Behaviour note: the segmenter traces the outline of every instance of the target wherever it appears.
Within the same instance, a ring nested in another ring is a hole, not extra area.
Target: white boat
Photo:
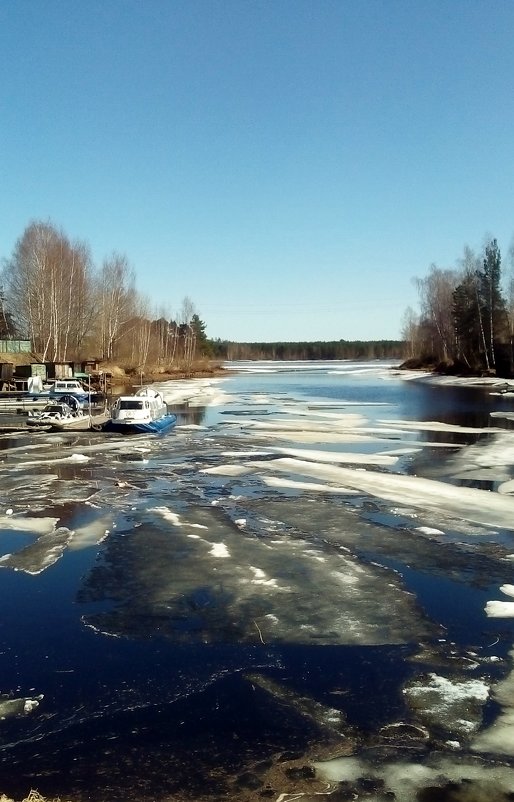
[[[120,396],[112,406],[110,419],[103,426],[104,430],[128,433],[162,433],[176,424],[177,416],[168,412],[167,406],[161,394],[156,390],[150,387],[143,387],[133,395],[127,396]]]
[[[79,404],[83,407],[89,404],[91,395],[77,379],[66,379],[64,380],[56,380],[48,393],[50,398],[58,398],[67,403],[69,398],[76,398]]]
[[[20,392],[14,391],[0,394],[0,412],[14,411],[20,413],[41,410],[51,401],[62,402],[74,409],[77,403],[83,410],[93,406],[98,406],[104,399],[104,395],[95,391],[90,392],[76,379],[67,379],[65,380],[56,380],[50,389],[37,390],[39,384],[31,384],[32,389],[37,388],[35,392],[24,391]]]
[[[56,427],[63,428],[68,424],[74,424],[78,421],[87,417],[76,403],[78,408],[74,409],[66,403],[56,401],[47,403],[45,407],[41,411],[29,412],[26,423],[29,428],[36,429],[50,429]]]

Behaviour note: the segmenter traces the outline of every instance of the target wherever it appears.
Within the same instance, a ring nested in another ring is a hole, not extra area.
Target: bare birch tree
[[[112,360],[115,354],[115,346],[123,335],[125,325],[135,314],[135,308],[136,294],[134,284],[134,272],[129,266],[126,256],[114,252],[110,258],[104,261],[101,272],[100,285],[100,322],[103,359]]]
[[[191,322],[196,311],[195,306],[191,299],[186,295],[182,302],[181,310],[179,314],[180,330],[183,342],[183,359],[189,367],[194,359],[195,350],[196,336],[193,328]]]
[[[46,342],[43,323],[44,311],[45,278],[48,258],[48,250],[54,234],[53,229],[47,224],[33,222],[27,228],[16,244],[13,254],[5,268],[5,290],[11,308],[20,329],[32,342],[34,350],[43,352]]]
[[[510,245],[508,252],[509,275],[507,280],[506,303],[508,319],[509,336],[511,371],[512,373],[512,366],[514,366],[514,239]]]
[[[402,331],[401,335],[406,344],[407,350],[407,356],[410,358],[414,357],[418,354],[419,344],[419,316],[415,314],[414,310],[409,306],[405,311],[402,323]]]
[[[179,338],[179,329],[175,321],[170,321],[168,328],[168,334],[167,332],[169,346],[168,347],[169,359],[170,363],[173,363],[176,357],[177,353],[177,349]]]
[[[423,279],[417,279],[416,282],[420,298],[421,317],[431,324],[437,333],[436,354],[440,359],[447,360],[455,353],[455,338],[452,311],[452,303],[453,293],[460,280],[460,274],[454,270],[441,270],[432,263],[427,277]]]
[[[100,270],[95,270],[88,245],[78,241],[73,242],[50,222],[32,221],[17,242],[11,258],[6,264],[3,281],[6,307],[9,311],[10,329],[31,340],[33,349],[46,361],[65,361],[78,358],[89,348],[102,358],[108,360],[127,357],[141,365],[147,364],[149,358],[159,363],[180,358],[191,364],[205,333],[189,297],[184,298],[177,322],[163,312],[158,320],[152,320],[148,301],[139,296],[135,288],[135,275],[125,255],[115,252],[104,261]]]
[[[147,364],[150,347],[152,327],[150,317],[150,305],[148,299],[140,297],[137,303],[137,313],[132,332],[132,363],[140,370],[144,370]]]
[[[87,246],[81,243],[71,244],[67,237],[51,224],[36,221],[30,224],[18,241],[6,271],[6,287],[10,304],[20,329],[31,339],[33,349],[42,355],[43,360],[64,361],[72,357],[77,357],[87,327],[91,321],[90,301],[92,292],[91,281],[91,262]]]

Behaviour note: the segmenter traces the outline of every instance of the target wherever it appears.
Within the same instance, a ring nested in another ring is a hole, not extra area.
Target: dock
[[[11,413],[20,414],[43,409],[50,399],[48,395],[44,396],[39,396],[29,397],[21,395],[11,394],[4,394],[3,392],[0,396],[0,413]]]

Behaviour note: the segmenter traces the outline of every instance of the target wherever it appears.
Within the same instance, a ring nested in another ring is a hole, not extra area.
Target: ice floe
[[[447,424],[443,422],[435,421],[395,420],[397,419],[381,419],[379,423],[395,428],[399,428],[414,431],[430,431],[452,433],[477,434],[491,434],[491,427],[479,427],[459,426],[452,424]]]
[[[211,547],[209,552],[213,557],[220,558],[226,558],[230,557],[230,553],[225,543],[214,543]]]
[[[312,418],[309,420],[302,418],[296,418],[292,417],[282,418],[277,417],[272,420],[245,420],[243,428],[260,430],[303,431],[308,430],[321,432],[325,433],[328,430],[342,430],[353,429],[363,424],[367,421],[363,415],[352,413],[348,414],[338,416],[336,426],[332,423],[330,426],[326,423]],[[233,420],[229,422],[241,424],[241,421]]]
[[[15,717],[25,716],[33,712],[37,708],[44,697],[43,694],[37,696],[27,697],[20,697],[16,698],[5,695],[0,695],[0,720]]]
[[[225,464],[202,469],[201,470],[202,473],[215,475],[236,476],[241,476],[252,472],[252,470],[249,466],[230,464]]]
[[[487,602],[485,610],[487,616],[493,618],[514,618],[514,602],[498,601],[492,600]]]
[[[89,578],[95,587],[94,597],[120,598],[119,610],[87,618],[96,628],[114,634],[125,634],[132,621],[137,625],[143,607],[147,633],[152,631],[152,620],[160,633],[172,639],[242,642],[333,644],[378,644],[403,643],[427,631],[412,603],[412,598],[402,590],[400,583],[378,566],[364,565],[351,556],[338,551],[325,552],[303,539],[276,534],[275,538],[256,538],[241,528],[243,522],[236,517],[233,527],[210,508],[191,510],[177,521],[156,508],[142,513],[148,522],[122,539],[123,559],[112,575],[105,567],[98,573],[98,586],[94,570]],[[147,524],[156,513],[169,528],[169,536],[163,537],[163,530],[155,530]],[[117,538],[106,540],[105,555],[108,567],[110,550],[117,549]],[[193,539],[189,535],[191,525],[201,525],[205,530]],[[185,624],[192,616],[195,623],[193,631]],[[377,591],[382,603],[377,607]],[[166,618],[161,614],[165,604]]]
[[[364,454],[353,452],[343,452],[286,448],[275,447],[269,450],[281,454],[287,454],[302,460],[311,460],[314,462],[325,462],[339,464],[343,463],[394,466],[398,461],[397,455],[379,454]]]
[[[400,474],[394,474],[345,468],[286,457],[264,462],[251,462],[252,467],[258,466],[267,472],[278,471],[285,472],[295,476],[307,476],[325,480],[336,485],[346,486],[392,502],[432,510],[444,515],[452,515],[487,526],[501,526],[514,529],[514,498],[475,488],[457,487],[434,480]]]
[[[475,802],[505,802],[514,791],[514,772],[510,766],[488,766],[472,760],[454,760],[437,755],[425,762],[413,760],[386,760],[383,765],[378,766],[364,757],[343,757],[313,764],[318,774],[329,783],[346,783],[355,784],[355,792],[351,798],[358,798],[359,781],[376,779],[383,794],[369,797],[377,800],[390,797],[398,802],[413,802],[424,789],[430,789],[432,796],[427,798],[437,799],[436,793],[440,790],[441,798]],[[328,790],[328,800],[332,789],[335,793],[338,789],[331,786]]]
[[[78,463],[87,462],[90,458],[84,454],[74,453],[70,455],[63,457],[48,458],[40,460],[30,460],[24,461],[20,467],[32,467],[44,465],[55,465],[61,463]]]
[[[391,718],[363,737],[364,752],[335,762],[316,761],[317,790],[311,796],[352,793],[349,787],[337,789],[336,782],[351,782],[371,799],[394,795],[401,802],[411,802],[424,787],[442,788],[445,782],[472,782],[484,793],[492,788],[514,793],[513,766],[494,764],[496,756],[514,757],[513,680],[509,677],[495,685],[492,677],[503,672],[504,658],[484,655],[478,645],[466,665],[446,632],[422,605],[432,591],[436,609],[439,578],[455,589],[457,598],[478,597],[477,611],[470,611],[470,638],[495,644],[495,622],[485,620],[483,588],[493,585],[513,600],[488,604],[514,605],[514,588],[510,580],[514,502],[511,493],[514,447],[511,433],[490,428],[448,426],[435,421],[377,420],[382,402],[333,400],[308,403],[290,393],[228,393],[219,381],[164,383],[167,402],[224,407],[228,412],[219,426],[186,425],[172,441],[141,439],[129,441],[95,435],[47,440],[38,452],[20,449],[0,465],[5,499],[0,524],[7,534],[21,532],[36,542],[5,557],[3,566],[35,573],[68,549],[85,549],[102,544],[80,591],[85,624],[125,645],[128,639],[145,643],[158,664],[171,640],[173,649],[166,681],[177,682],[175,661],[184,643],[203,656],[242,654],[271,665],[273,680],[261,669],[223,666],[222,671],[250,684],[266,699],[265,706],[289,704],[295,715],[337,738],[338,747],[349,748],[345,706],[358,708],[370,688],[347,672],[351,692],[341,680],[327,690],[321,671],[310,673],[307,664],[313,653],[332,653],[330,672],[340,659],[342,675],[358,650],[366,653],[366,661],[380,660],[373,648],[403,653],[409,679],[397,679],[379,715],[387,719],[392,695],[398,696],[401,720]],[[71,513],[69,499],[95,498],[95,515],[82,523],[80,503]],[[457,480],[501,482],[498,493],[448,484]],[[414,475],[416,468],[426,466],[450,478],[445,482]],[[490,685],[494,702],[502,708],[491,726]],[[306,657],[293,677],[291,653]],[[366,381],[369,366],[354,367],[356,380]],[[89,554],[74,554],[68,565],[85,564]],[[68,527],[56,528],[62,519],[48,516],[59,506]],[[19,509],[36,509],[43,518],[21,517]],[[466,761],[464,753],[471,741],[476,755]],[[183,672],[188,689],[193,688],[188,665]],[[143,681],[148,686],[155,679],[150,666]],[[282,802],[299,794],[276,791]],[[457,626],[465,626],[467,610],[462,608]],[[483,710],[488,710],[487,726],[480,732]],[[25,577],[11,576],[10,580],[33,583]],[[423,586],[417,599],[416,574]],[[378,685],[387,680],[377,669]],[[425,449],[439,449],[437,459]],[[97,634],[98,654],[104,640]]]
[[[466,737],[477,731],[481,723],[483,707],[489,696],[489,685],[481,679],[470,679],[448,678],[432,673],[426,679],[416,680],[407,686],[404,692],[410,706],[422,723],[429,728],[435,727],[439,730],[444,729],[449,735]]]
[[[513,478],[503,482],[497,487],[497,492],[501,494],[514,494],[514,482]]]
[[[39,574],[61,558],[73,535],[71,531],[65,527],[61,527],[50,533],[41,535],[35,542],[14,553],[3,555],[0,559],[0,567],[7,567],[30,574]]]
[[[11,511],[8,515],[0,516],[0,529],[5,529],[11,531],[18,531],[39,534],[47,534],[53,531],[59,519],[54,517],[30,517],[26,515],[13,515]]]
[[[150,508],[149,512],[154,512],[160,515],[168,522],[172,524],[176,527],[180,527],[184,526],[199,529],[206,529],[207,527],[203,524],[185,521],[181,516],[167,507],[161,506],[163,507],[158,507]]]
[[[107,536],[112,525],[112,513],[88,522],[87,524],[78,527],[73,531],[73,536],[68,543],[70,550],[78,550],[92,547],[102,542]]]
[[[213,378],[209,379],[180,380],[157,382],[153,385],[161,392],[168,405],[187,403],[191,406],[212,406],[224,404],[229,400],[227,395],[220,386],[221,378]]]
[[[514,618],[514,602],[491,600],[486,603],[485,611],[487,616],[493,618]],[[510,597],[514,597],[514,585],[509,584],[500,585],[500,591]]]
[[[432,527],[420,526],[421,527],[416,527],[416,531],[420,532],[421,534],[430,535],[438,535],[445,534],[439,529],[437,529]]]
[[[492,724],[477,734],[472,743],[472,748],[478,752],[490,752],[514,756],[514,669],[494,687],[492,695],[495,701],[502,708]],[[511,661],[514,660],[514,650],[511,650],[510,655]]]
[[[343,400],[336,401],[321,401],[308,403],[307,408],[310,410],[327,409],[325,408],[334,409],[344,408],[348,406],[370,406],[368,407],[390,406],[389,402],[369,401]]]
[[[264,484],[270,487],[296,490],[306,493],[314,492],[334,494],[349,495],[358,493],[358,491],[351,489],[347,487],[335,486],[310,482],[300,481],[278,477],[264,475],[261,477]]]

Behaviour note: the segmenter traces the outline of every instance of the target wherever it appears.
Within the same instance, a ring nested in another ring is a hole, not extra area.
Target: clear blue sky
[[[514,4],[511,0],[166,0],[0,0],[0,258],[6,258],[32,219],[51,220],[71,238],[89,242],[96,264],[115,250],[126,254],[136,272],[138,289],[169,316],[177,312],[185,295],[192,299],[211,336],[239,340],[308,340],[399,338],[405,307],[418,304],[412,276],[424,276],[433,261],[440,267],[454,266],[466,243],[480,249],[486,234],[496,236],[505,259],[514,233]]]

